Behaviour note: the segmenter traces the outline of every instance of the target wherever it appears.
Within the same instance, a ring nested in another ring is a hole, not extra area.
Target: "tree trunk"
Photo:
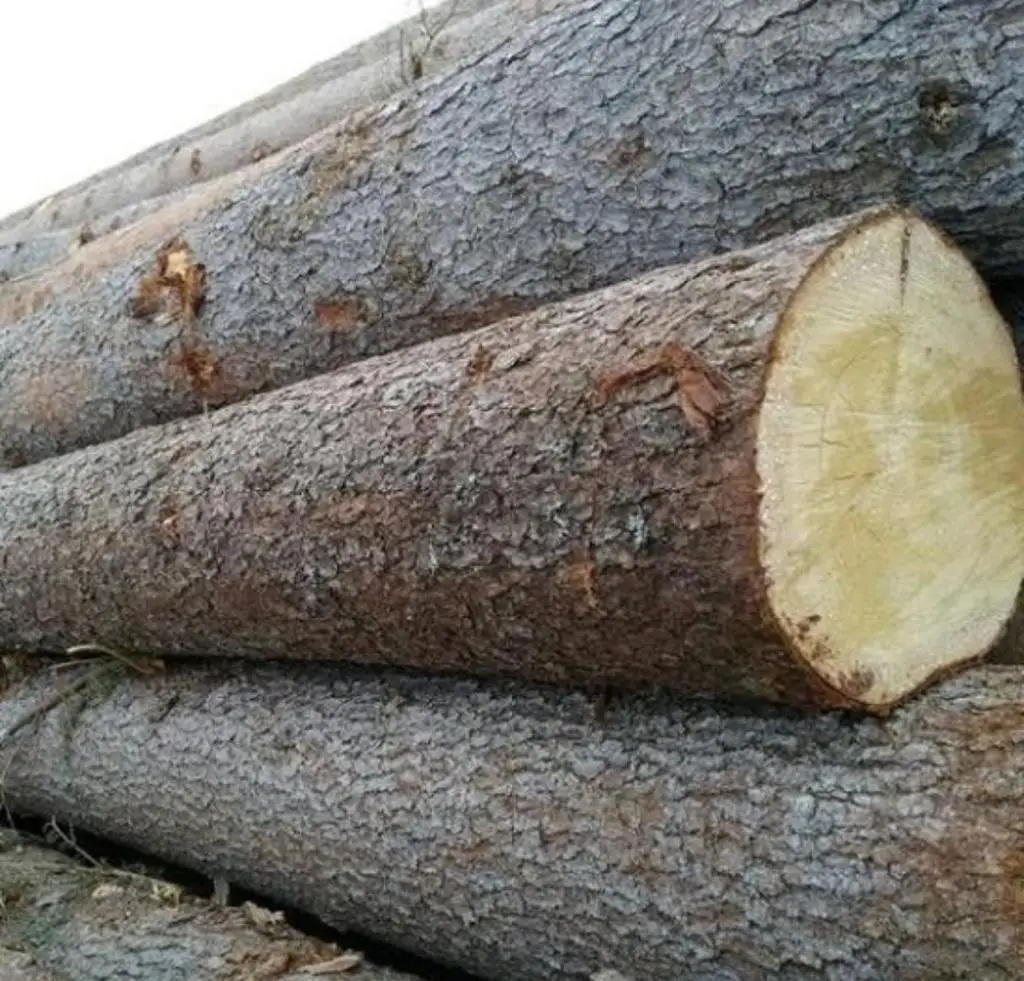
[[[1010,0],[979,6],[966,0],[907,5],[892,13],[861,6],[838,18],[829,5],[759,0],[723,8],[717,0],[580,0],[535,20],[495,48],[384,107],[363,113],[247,172],[236,172],[123,232],[94,242],[46,275],[5,287],[0,302],[0,458],[15,466],[245,397],[357,359],[479,324],[671,263],[743,246],[892,198],[915,205],[944,224],[987,274],[1024,271],[1024,200],[1015,190],[1024,178],[1024,117],[1014,109],[1024,98],[1024,13]],[[197,319],[136,319],[127,314],[156,308],[129,302],[162,245],[181,236],[206,270],[205,302]]]
[[[310,981],[317,976],[302,969],[337,960],[346,953],[331,945],[304,936],[259,907],[219,907],[195,898],[158,879],[86,865],[7,830],[0,830],[0,887],[4,914],[0,924],[0,978],[10,981],[110,981],[114,979],[145,981]],[[410,976],[375,967],[350,954],[358,963],[352,970],[325,976],[356,981],[414,981]]]
[[[341,370],[186,423],[148,430],[0,478],[0,645],[9,650],[57,652],[83,642],[154,654],[339,659],[577,683],[667,686],[701,695],[756,696],[802,704],[886,710],[930,679],[988,651],[1011,615],[1024,571],[1024,514],[1017,505],[1024,413],[1016,362],[1005,327],[971,265],[931,226],[906,212],[885,210],[845,218],[744,252],[658,272],[521,318]]]
[[[307,910],[338,929],[351,929],[496,981],[577,981],[604,967],[644,981],[916,981],[1024,977],[1024,929],[1021,916],[1024,776],[1024,675],[1012,668],[980,668],[920,695],[889,719],[729,709],[717,703],[627,697],[611,702],[599,722],[586,695],[315,666],[247,665],[196,667],[178,662],[158,679],[133,676],[22,730],[3,758],[6,800],[26,813],[55,814],[102,835]],[[0,732],[48,689],[37,679],[0,706]]]
[[[96,238],[124,224],[124,214],[154,211],[159,203],[294,145],[353,112],[392,96],[422,79],[451,68],[474,51],[496,45],[534,18],[553,9],[565,0],[449,0],[421,16],[412,17],[273,90],[189,132],[159,144],[0,223],[0,282],[55,263],[83,238]]]

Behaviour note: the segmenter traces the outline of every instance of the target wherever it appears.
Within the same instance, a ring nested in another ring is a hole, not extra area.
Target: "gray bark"
[[[39,966],[31,955],[14,951],[0,949],[0,976],[7,981],[65,981]]]
[[[72,229],[63,228],[44,232],[25,238],[14,236],[0,236],[0,284],[22,278],[46,266],[55,264],[101,236],[110,234],[185,198],[193,189],[186,187],[169,193],[125,206]]]
[[[930,678],[908,671],[876,693],[874,662],[852,663],[839,648],[827,661],[800,654],[832,630],[832,610],[791,626],[768,599],[759,546],[762,475],[756,469],[757,422],[778,318],[811,265],[866,218],[862,213],[726,256],[666,269],[519,318],[356,365],[192,420],[150,429],[0,477],[0,646],[11,651],[55,653],[85,642],[151,655],[343,660],[571,683],[667,686],[702,696],[760,697],[802,705],[886,710]],[[681,384],[669,375],[608,396],[605,378],[630,377],[629,367],[670,345],[690,353],[724,397],[702,431],[680,403]],[[932,670],[953,667],[936,657]],[[912,573],[932,579],[935,567]]]
[[[332,945],[302,935],[284,923],[255,919],[242,907],[219,907],[184,893],[177,899],[153,891],[166,883],[140,875],[132,876],[77,862],[22,835],[0,830],[0,895],[3,899],[3,916],[0,920],[0,971],[4,981],[238,981],[310,981],[314,976],[300,969],[339,957],[343,952]],[[412,977],[363,962],[348,972],[326,976],[357,981],[415,981]]]
[[[185,133],[177,135],[48,198],[0,220],[0,280],[4,272],[4,249],[22,243],[18,264],[6,268],[10,275],[20,274],[46,261],[41,247],[46,240],[71,242],[84,225],[99,235],[111,214],[210,180],[294,144],[357,109],[389,97],[421,77],[434,75],[476,50],[501,41],[526,22],[564,0],[449,0],[426,12],[425,22],[417,13],[256,98]]]
[[[717,0],[580,0],[534,21],[493,49],[388,104],[189,197],[121,233],[97,241],[46,275],[0,289],[0,457],[14,466],[277,387],[359,358],[487,322],[659,266],[742,246],[892,198],[915,205],[949,229],[986,274],[1024,269],[1024,199],[1017,193],[1024,171],[1024,117],[1015,109],[1024,96],[1024,13],[1010,0],[979,6],[967,1],[830,5],[761,0],[723,7]],[[218,372],[182,373],[181,324],[133,320],[125,307],[159,247],[174,234],[183,235],[210,276],[197,331]]]
[[[6,799],[25,813],[55,814],[89,830],[309,911],[339,929],[351,929],[496,981],[578,981],[605,967],[644,981],[1006,981],[1024,976],[1024,936],[1021,925],[1024,763],[1021,714],[1024,677],[1016,668],[981,668],[923,694],[886,721],[829,714],[810,716],[665,699],[620,698],[597,721],[593,704],[581,694],[310,666],[256,665],[189,666],[178,663],[154,680],[133,675],[77,704],[64,704],[2,752]],[[47,690],[43,674],[0,704],[0,732]]]

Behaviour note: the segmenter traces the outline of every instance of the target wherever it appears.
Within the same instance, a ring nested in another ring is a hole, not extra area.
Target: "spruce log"
[[[1024,99],[1024,12],[1014,0],[995,0],[983,9],[969,0],[843,9],[786,0],[750,0],[723,8],[719,0],[580,0],[537,18],[486,53],[243,173],[237,171],[131,228],[92,243],[56,269],[0,290],[0,459],[12,466],[115,437],[142,426],[200,412],[359,358],[487,322],[662,266],[748,245],[893,198],[915,206],[948,228],[985,274],[1024,272],[1024,116],[1015,109]],[[205,303],[197,320],[170,312],[154,321],[129,317],[130,301],[164,245],[180,236],[206,271]]]
[[[613,698],[599,722],[588,696],[458,680],[377,674],[324,665],[195,665],[178,661],[159,678],[132,677],[55,711],[1,752],[6,800],[26,813],[54,814],[99,834],[308,911],[340,930],[353,930],[495,981],[579,981],[605,967],[642,981],[922,981],[1024,977],[1024,930],[1021,917],[1024,772],[1024,675],[1014,668],[982,668],[935,687],[886,720],[633,697]],[[0,733],[49,689],[37,678],[0,704]]]
[[[1010,618],[1024,571],[1024,517],[1018,488],[1024,451],[1024,403],[1010,336],[975,270],[936,228],[909,212],[884,208],[828,223],[744,252],[671,268],[486,328],[365,362],[196,419],[170,424],[0,476],[0,646],[13,651],[56,653],[83,642],[154,655],[339,659],[573,683],[669,686],[698,695],[760,697],[813,706],[849,706],[884,712],[936,676],[986,654]]]
[[[371,965],[354,953],[302,935],[279,919],[280,914],[254,906],[218,907],[159,879],[74,860],[23,835],[0,829],[0,894],[3,900],[3,916],[0,920],[0,976],[6,981],[23,977],[27,981],[249,981],[313,981],[318,976],[302,969],[319,966],[324,972],[320,977],[358,981],[415,981],[411,977]],[[349,970],[327,974],[325,966],[348,954]]]
[[[149,205],[232,172],[297,143],[360,108],[384,100],[416,82],[450,68],[478,49],[485,50],[511,35],[523,24],[565,0],[448,0],[437,7],[407,19],[251,101],[196,128],[150,148],[0,222],[0,282],[54,262],[61,252],[68,252],[83,235],[99,236],[117,226],[118,216],[132,211],[155,210]]]

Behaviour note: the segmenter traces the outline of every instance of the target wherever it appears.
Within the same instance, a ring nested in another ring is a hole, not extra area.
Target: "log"
[[[499,43],[536,16],[554,9],[565,0],[449,0],[435,8],[407,19],[263,95],[188,132],[167,140],[0,222],[0,282],[43,268],[75,248],[82,237],[98,237],[125,223],[124,214],[154,211],[159,203],[292,146],[351,113],[392,96],[422,79],[452,68],[475,51]]]
[[[658,697],[613,698],[599,721],[586,694],[310,665],[177,664],[151,679],[133,673],[80,703],[63,705],[1,752],[6,800],[25,813],[54,814],[96,833],[308,911],[340,930],[352,930],[494,981],[578,981],[603,968],[646,981],[912,981],[1024,977],[1024,932],[1021,915],[1024,771],[1024,674],[1013,668],[980,668],[929,690],[886,720],[833,713],[813,715]],[[0,703],[0,732],[48,691],[44,673]]]
[[[255,906],[218,907],[158,878],[76,861],[26,836],[4,829],[0,830],[0,886],[4,914],[0,922],[0,976],[6,981],[107,981],[114,979],[157,981],[311,981],[318,976],[308,969],[320,967],[323,977],[356,981],[415,981],[412,977],[370,964],[357,954],[303,935],[282,921],[280,913]],[[342,965],[344,956],[351,966],[344,972],[325,973],[327,964]]]
[[[29,238],[6,236],[0,236],[0,284],[26,277],[35,271],[54,264],[100,237],[111,233],[143,219],[170,205],[181,201],[192,191],[189,187],[174,192],[124,207],[96,219],[88,224],[71,229],[59,229],[39,233]]]
[[[974,269],[941,231],[908,211],[884,208],[828,223],[750,250],[664,270],[513,320],[372,360],[194,419],[144,431],[0,477],[0,646],[10,651],[56,653],[83,642],[160,656],[336,659],[578,684],[661,685],[703,696],[749,697],[886,712],[922,685],[987,653],[1009,621],[1024,572],[1023,514],[1018,504],[1024,404],[1010,336]]]
[[[13,466],[116,437],[137,428],[217,407],[363,357],[485,323],[674,263],[750,245],[859,208],[895,199],[915,206],[947,228],[986,275],[1024,273],[1024,199],[1014,191],[1024,176],[1024,117],[1014,109],[1024,98],[1024,14],[1012,0],[985,5],[959,0],[880,11],[864,6],[838,18],[828,5],[759,0],[722,7],[718,0],[580,0],[536,19],[486,53],[243,173],[237,171],[123,232],[95,241],[52,271],[0,289],[0,459]],[[178,238],[206,270],[205,301],[195,322],[173,305],[154,321],[127,315],[155,307],[130,303],[164,246]]]

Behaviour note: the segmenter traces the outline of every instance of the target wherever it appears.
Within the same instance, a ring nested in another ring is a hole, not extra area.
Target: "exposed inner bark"
[[[699,695],[764,697],[798,704],[887,710],[928,680],[988,651],[1012,612],[1024,569],[1019,493],[1024,408],[1012,343],[977,274],[949,241],[909,212],[883,210],[822,225],[752,250],[672,268],[489,328],[394,353],[188,422],[143,431],[0,478],[0,643],[13,650],[55,652],[89,641],[140,654],[320,658],[592,684],[665,685]],[[187,309],[194,277],[179,251],[164,264],[182,272],[176,301]]]
[[[577,981],[605,967],[642,981],[854,981],[1017,978],[1024,975],[1021,856],[1024,852],[1024,742],[1021,716],[1024,676],[1016,669],[979,668],[923,693],[887,720],[728,707],[667,698],[613,698],[599,719],[586,695],[317,666],[176,664],[160,677],[127,676],[77,702],[65,703],[0,752],[6,800],[20,811],[50,815],[309,911],[339,929],[353,929],[495,981]],[[0,702],[0,732],[51,690],[41,675]]]

